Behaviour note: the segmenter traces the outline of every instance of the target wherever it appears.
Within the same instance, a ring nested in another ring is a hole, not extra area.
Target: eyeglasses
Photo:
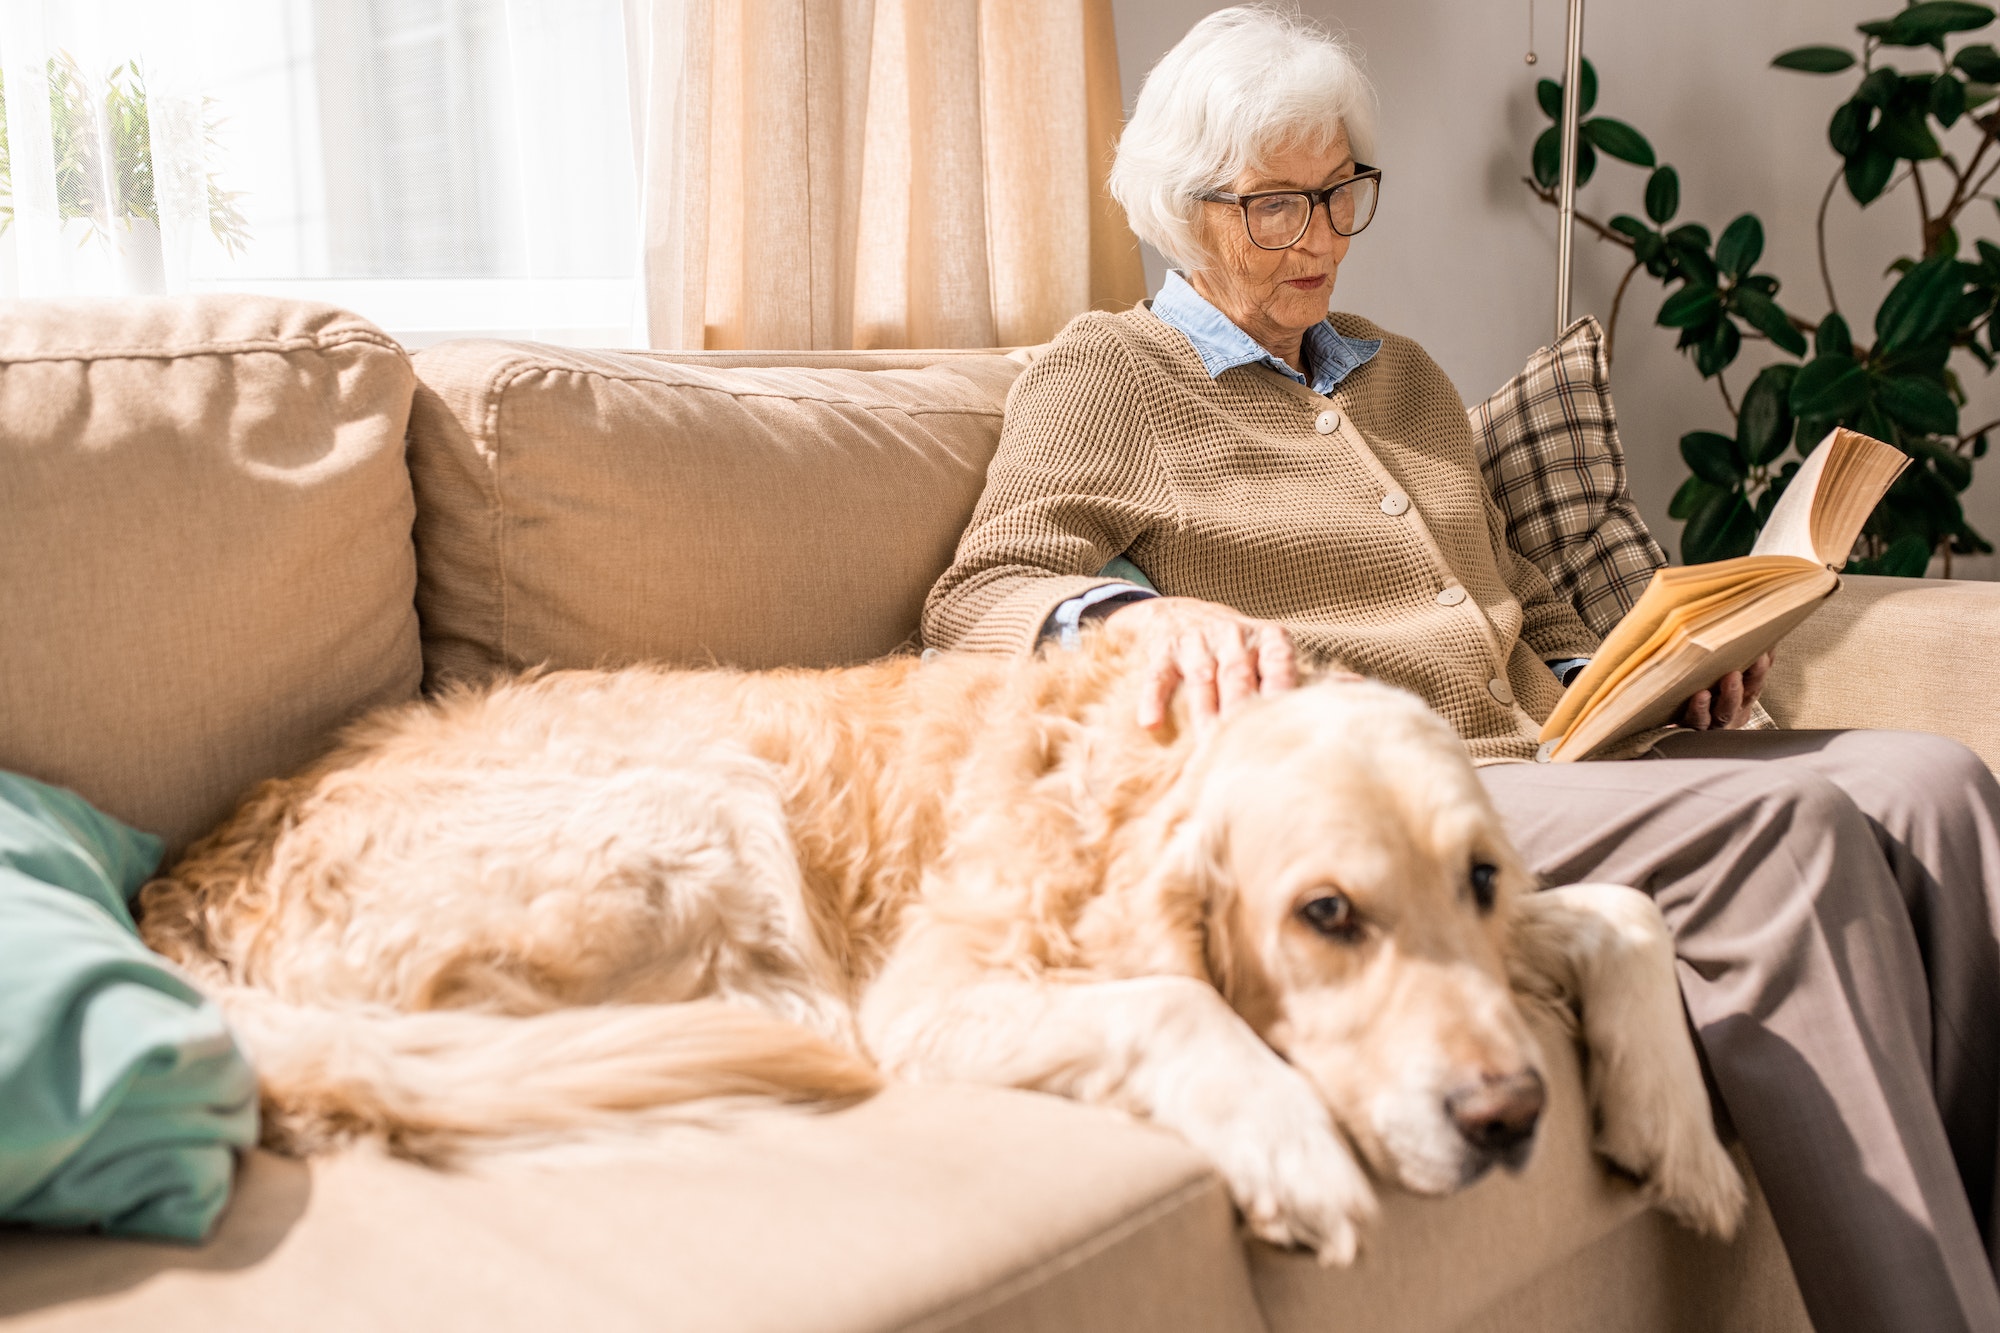
[[[1308,230],[1315,207],[1324,204],[1334,233],[1351,237],[1366,228],[1377,205],[1382,170],[1357,163],[1355,173],[1337,184],[1318,191],[1262,191],[1244,194],[1213,192],[1199,196],[1207,201],[1238,205],[1251,243],[1266,250],[1285,250],[1296,244]]]

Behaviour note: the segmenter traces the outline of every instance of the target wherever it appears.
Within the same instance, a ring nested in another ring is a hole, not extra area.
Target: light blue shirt
[[[1384,344],[1379,340],[1347,339],[1324,320],[1305,331],[1302,357],[1312,372],[1311,378],[1275,357],[1202,296],[1178,271],[1170,271],[1150,307],[1153,313],[1187,337],[1212,380],[1240,365],[1263,364],[1322,395],[1327,395],[1347,377],[1374,357]]]
[[[1186,336],[1211,379],[1242,365],[1264,365],[1324,396],[1381,351],[1381,340],[1348,339],[1325,320],[1306,330],[1301,353],[1312,378],[1275,357],[1196,291],[1179,271],[1170,271],[1158,295],[1150,303],[1151,312]],[[1127,580],[1098,587],[1062,602],[1044,623],[1040,637],[1056,639],[1065,649],[1079,646],[1082,624],[1128,602],[1159,596],[1145,576],[1120,555],[1101,571],[1104,576]],[[1566,659],[1549,665],[1565,685],[1589,659]]]

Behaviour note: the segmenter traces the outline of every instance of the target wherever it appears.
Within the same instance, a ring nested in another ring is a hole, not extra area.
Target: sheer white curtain
[[[1121,113],[1109,0],[0,0],[0,297],[250,291],[327,301],[362,313],[411,345],[478,333],[600,345],[808,347],[985,345],[1042,341],[1083,308],[1127,305],[1144,293],[1135,243],[1102,188]]]
[[[607,345],[645,344],[636,183],[621,0],[0,0],[0,297],[248,290],[330,301],[368,316],[411,344],[475,332]]]

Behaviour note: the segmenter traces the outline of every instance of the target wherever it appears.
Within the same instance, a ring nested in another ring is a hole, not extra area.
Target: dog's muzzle
[[[1477,1155],[1473,1174],[1481,1174],[1496,1162],[1515,1171],[1525,1164],[1546,1098],[1545,1086],[1539,1073],[1531,1069],[1512,1074],[1486,1076],[1477,1083],[1465,1085],[1447,1095],[1444,1109],[1459,1133]]]

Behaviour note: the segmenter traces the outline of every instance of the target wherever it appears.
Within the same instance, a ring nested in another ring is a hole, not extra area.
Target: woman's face
[[[1315,207],[1307,231],[1292,247],[1278,252],[1254,246],[1245,231],[1241,211],[1236,204],[1203,203],[1203,238],[1212,265],[1191,275],[1196,289],[1249,335],[1293,364],[1303,332],[1327,317],[1338,267],[1347,252],[1350,239],[1334,233],[1325,208]],[[1321,189],[1352,173],[1355,164],[1344,128],[1324,149],[1296,148],[1273,154],[1261,169],[1247,170],[1226,188],[1237,195],[1275,189]]]

